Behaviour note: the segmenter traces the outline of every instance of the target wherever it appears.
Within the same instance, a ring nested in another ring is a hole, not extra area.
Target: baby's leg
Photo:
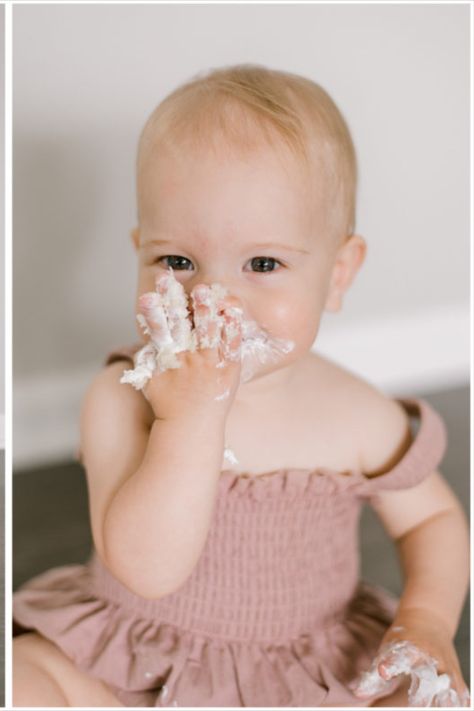
[[[34,633],[21,635],[13,641],[13,705],[31,707],[124,707],[106,685],[78,670],[71,661],[54,644]]]

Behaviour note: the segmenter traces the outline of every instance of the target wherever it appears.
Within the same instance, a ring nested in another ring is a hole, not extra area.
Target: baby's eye
[[[191,262],[186,258],[182,256],[178,255],[167,255],[160,258],[156,261],[160,262],[164,261],[165,266],[169,268],[170,267],[174,270],[189,270],[193,268]]]
[[[281,262],[273,258],[269,257],[260,256],[254,258],[250,260],[251,269],[256,272],[270,272],[275,271],[275,267],[278,263],[281,267]]]

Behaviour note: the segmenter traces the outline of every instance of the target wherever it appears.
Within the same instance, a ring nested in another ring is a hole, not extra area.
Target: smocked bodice
[[[300,634],[306,629],[327,625],[344,614],[358,583],[358,521],[362,502],[381,491],[413,486],[437,466],[446,446],[446,433],[443,421],[426,401],[419,399],[399,400],[418,421],[418,432],[402,458],[388,473],[369,479],[360,472],[339,473],[329,469],[284,469],[257,476],[246,475],[227,470],[221,472],[212,521],[203,551],[191,575],[177,591],[158,600],[146,600],[137,596],[133,603],[133,608],[155,618],[187,630],[224,638],[264,640],[284,639]],[[130,604],[130,594],[95,560],[92,565],[93,576],[98,588],[113,600],[125,605]]]
[[[359,504],[346,485],[346,494],[336,497],[330,493],[337,485],[328,474],[295,470],[283,470],[252,480],[224,471],[221,475],[213,519],[202,554],[191,575],[179,590],[156,601],[142,600],[139,606],[144,613],[188,630],[236,639],[267,639],[288,638],[317,623],[321,624],[338,613],[351,597],[357,582],[358,564],[356,534]],[[96,561],[95,570],[100,577],[100,588],[104,590],[104,577],[109,578],[111,596],[122,602],[120,587]]]

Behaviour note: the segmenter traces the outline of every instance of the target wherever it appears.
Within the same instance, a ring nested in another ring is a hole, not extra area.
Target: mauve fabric
[[[377,696],[363,702],[351,693],[348,683],[368,667],[395,612],[398,602],[389,592],[359,580],[358,524],[361,505],[382,491],[414,486],[435,470],[445,454],[447,435],[443,420],[427,401],[420,398],[396,398],[419,425],[407,450],[390,472],[368,479],[361,471],[339,472],[322,467],[311,469],[280,469],[257,476],[238,474],[228,469],[221,472],[213,517],[204,549],[192,574],[177,591],[158,600],[149,600],[133,594],[108,572],[95,553],[86,565],[62,566],[35,577],[12,596],[15,622],[52,640],[82,670],[108,683],[125,706],[234,707],[281,707],[368,706]]]

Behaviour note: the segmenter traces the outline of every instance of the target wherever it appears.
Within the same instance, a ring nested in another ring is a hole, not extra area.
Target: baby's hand
[[[142,391],[149,401],[157,418],[166,420],[215,414],[226,416],[234,398],[240,379],[240,359],[242,312],[239,300],[232,296],[223,296],[217,303],[213,303],[211,287],[203,284],[195,287],[191,293],[191,313],[194,323],[194,349],[173,353],[179,367],[171,367],[163,371],[156,369]],[[147,294],[140,299],[139,308],[153,342],[158,346],[168,343],[177,329],[183,332],[183,324],[170,323],[164,310],[159,308],[152,296]]]
[[[351,687],[356,696],[364,698],[374,695],[383,690],[390,690],[395,677],[403,673],[411,676],[411,684],[408,694],[409,706],[470,706],[469,690],[463,679],[456,653],[448,631],[441,620],[427,611],[419,609],[412,609],[399,612],[394,622],[383,637],[379,650],[370,669]]]

